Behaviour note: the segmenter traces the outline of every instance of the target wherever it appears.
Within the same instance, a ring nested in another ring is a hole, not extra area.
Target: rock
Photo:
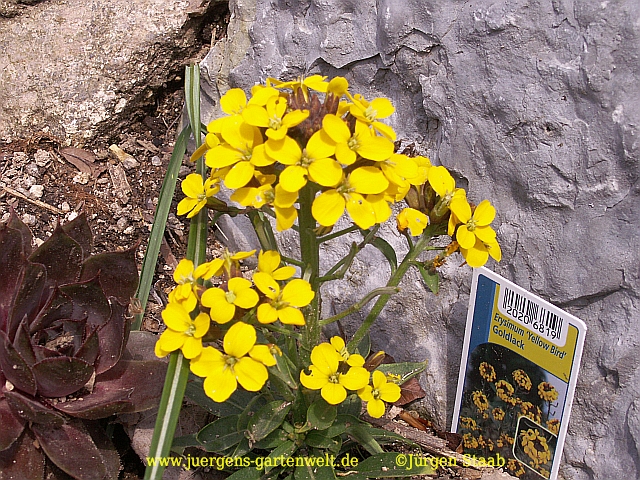
[[[418,151],[452,170],[460,185],[469,185],[472,200],[490,199],[497,209],[498,238],[503,244],[504,260],[490,268],[584,320],[589,329],[560,476],[567,479],[636,478],[640,473],[640,440],[635,399],[640,398],[640,366],[638,362],[640,269],[639,153],[640,91],[637,75],[640,70],[640,4],[634,0],[599,2],[556,1],[531,7],[525,0],[485,2],[367,0],[360,2],[325,1],[275,2],[264,0],[230,1],[232,15],[226,40],[217,42],[201,65],[205,105],[201,108],[206,122],[220,115],[217,99],[231,86],[246,89],[270,76],[290,79],[307,72],[347,76],[352,90],[371,98],[382,96],[392,99],[397,111],[389,120],[402,140],[415,143]],[[411,271],[401,286],[403,290],[389,303],[372,331],[374,348],[384,348],[398,360],[429,360],[422,382],[429,398],[422,405],[440,426],[450,426],[466,317],[471,269],[457,267],[462,261],[458,256],[445,267],[440,295],[428,295],[417,274]],[[344,280],[325,287],[325,316],[350,306],[367,291],[384,283],[389,271],[378,267],[386,261],[373,248],[363,251]],[[327,267],[346,253],[346,244],[327,245],[322,254]],[[407,248],[391,227],[382,229],[400,256]],[[356,313],[345,320],[344,327],[350,335],[364,316]],[[248,245],[256,243],[248,230],[240,228]]]
[[[44,187],[43,185],[39,185],[35,184],[37,185],[32,185],[29,190],[29,195],[30,197],[38,199],[42,197],[44,193]]]
[[[160,157],[156,155],[155,155],[151,158],[151,162],[153,166],[160,166],[162,165],[162,161]]]
[[[35,163],[38,167],[46,167],[49,163],[51,159],[50,153],[44,150],[38,149],[34,155]]]
[[[26,225],[31,226],[35,225],[36,223],[36,219],[35,215],[34,215],[26,213],[22,216],[22,220]]]
[[[183,0],[168,3],[162,0],[144,0],[138,1],[116,0],[107,4],[77,0],[20,5],[12,1],[0,4],[0,15],[15,17],[2,19],[0,26],[3,54],[0,59],[0,138],[27,137],[39,129],[67,143],[83,144],[100,133],[110,133],[131,122],[133,116],[140,108],[154,103],[156,93],[183,74],[185,62],[199,52],[203,42],[209,40],[203,30],[221,21],[227,11],[227,3],[220,0]],[[5,12],[4,5],[14,5]]]

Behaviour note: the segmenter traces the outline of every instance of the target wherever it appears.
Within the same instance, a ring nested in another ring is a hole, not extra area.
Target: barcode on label
[[[566,339],[566,330],[564,326],[562,318],[543,306],[539,303],[505,286],[501,286],[499,302],[499,310],[506,316],[520,323],[555,344],[563,346]]]

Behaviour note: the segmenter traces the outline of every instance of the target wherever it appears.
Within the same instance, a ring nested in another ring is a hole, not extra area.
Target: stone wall
[[[562,0],[537,1],[369,0],[232,0],[228,38],[216,44],[203,63],[208,120],[216,115],[217,98],[230,87],[248,88],[268,76],[291,78],[307,72],[346,76],[354,90],[368,97],[390,97],[398,110],[390,120],[402,140],[415,143],[418,151],[452,170],[474,200],[491,199],[498,211],[496,225],[505,256],[490,268],[584,320],[589,327],[561,474],[571,480],[634,478],[640,473],[639,277],[640,271],[639,154],[640,96],[640,4],[636,0],[584,1]],[[422,383],[428,394],[423,406],[440,425],[449,427],[457,379],[471,272],[458,257],[443,270],[445,280],[439,296],[427,295],[416,274],[406,277],[402,292],[386,307],[373,335],[374,346],[384,348],[398,360],[429,360],[429,367]],[[365,251],[343,282],[327,289],[326,316],[349,305],[365,291],[382,284],[387,277],[375,252]],[[385,236],[401,251],[404,247],[399,236],[387,227]],[[329,260],[345,253],[334,245],[322,253]],[[360,318],[355,314],[345,325],[352,333]]]

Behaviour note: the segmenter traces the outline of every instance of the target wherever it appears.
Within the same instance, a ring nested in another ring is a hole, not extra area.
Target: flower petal
[[[345,201],[342,195],[335,190],[329,190],[316,197],[312,205],[312,214],[321,226],[330,226],[334,225],[344,212],[345,206]]]
[[[239,359],[233,368],[239,382],[242,387],[249,391],[259,391],[264,385],[268,378],[268,372],[266,367],[260,362],[248,357],[244,357]]]
[[[263,324],[267,324],[275,322],[278,318],[278,312],[273,306],[268,303],[263,303],[258,306],[257,311],[257,317],[259,322]]]
[[[215,401],[220,403],[226,401],[237,388],[237,382],[235,374],[228,367],[219,372],[211,372],[211,375],[207,376],[204,382],[203,387],[205,394]]]
[[[244,357],[252,348],[255,344],[257,337],[256,331],[254,327],[243,322],[238,322],[231,326],[225,335],[223,340],[224,350],[228,355],[238,358]]]
[[[342,402],[346,399],[347,393],[345,389],[342,385],[338,384],[330,383],[326,383],[321,390],[321,395],[324,399],[328,403],[332,405],[336,405]]]

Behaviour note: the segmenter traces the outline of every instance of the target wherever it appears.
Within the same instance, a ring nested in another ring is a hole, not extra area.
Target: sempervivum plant
[[[0,227],[0,479],[43,479],[46,457],[63,471],[77,479],[117,478],[120,467],[119,458],[99,419],[120,413],[141,411],[153,407],[159,400],[165,373],[165,363],[154,358],[154,335],[129,331],[128,306],[137,286],[138,276],[134,255],[135,249],[91,255],[92,235],[84,214],[56,229],[49,239],[33,252],[31,231],[12,213],[8,222]]]

